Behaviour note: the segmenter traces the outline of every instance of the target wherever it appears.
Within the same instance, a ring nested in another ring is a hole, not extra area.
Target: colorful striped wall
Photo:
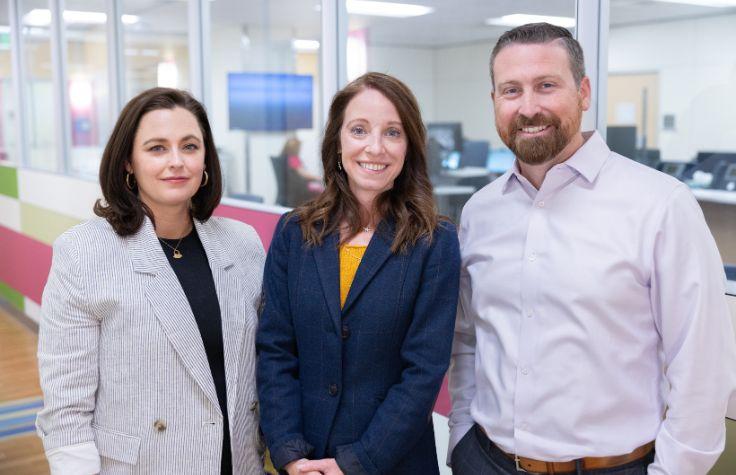
[[[93,217],[92,205],[101,195],[98,183],[61,175],[17,168],[0,164],[0,296],[38,322],[42,292],[51,264],[53,241],[68,228]],[[241,220],[253,225],[267,248],[280,213],[239,207],[232,203],[220,205],[215,214]]]

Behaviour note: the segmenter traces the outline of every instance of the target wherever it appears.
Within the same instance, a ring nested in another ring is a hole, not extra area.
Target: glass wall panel
[[[157,86],[189,89],[188,13],[187,1],[123,0],[124,50],[125,74],[125,99],[128,100],[144,90]]]
[[[55,128],[55,118],[53,82],[53,71],[50,40],[51,13],[47,1],[39,0],[18,0],[22,27],[21,35],[22,47],[22,60],[24,64],[25,74],[23,87],[25,88],[25,115],[28,158],[28,165],[33,168],[52,171],[57,170],[59,158],[57,154]]]
[[[224,172],[226,195],[274,204],[294,206],[320,192],[322,185],[319,151],[321,132],[320,60],[321,20],[318,0],[219,0],[211,3],[211,53],[210,59],[212,101],[209,113]]]
[[[725,262],[736,265],[736,134],[732,133],[736,125],[736,50],[722,46],[736,43],[736,8],[717,8],[659,1],[648,4],[612,0],[609,42],[609,64],[607,118],[609,147],[620,153],[674,176],[690,185],[699,202]],[[731,280],[736,280],[736,272],[732,272]]]
[[[489,69],[490,53],[500,35],[516,25],[536,21],[549,21],[574,29],[575,0],[499,2],[482,2],[470,0],[422,0],[407,3],[417,4],[413,11],[407,11],[387,4],[375,9],[366,3],[348,1],[347,78],[351,79],[366,71],[377,71],[394,75],[406,83],[417,96],[429,134],[429,166],[440,211],[457,221],[462,207],[471,194],[504,172],[512,165],[514,157],[497,136],[494,120]]]
[[[107,22],[105,0],[65,0],[64,22],[67,45],[67,70],[68,80],[67,91],[68,95],[71,144],[70,169],[72,173],[93,177],[97,176],[100,160],[110,129],[108,62],[106,31]]]
[[[0,163],[19,162],[17,143],[17,128],[14,95],[14,85],[12,79],[11,38],[9,16],[9,1],[3,0],[0,4]]]

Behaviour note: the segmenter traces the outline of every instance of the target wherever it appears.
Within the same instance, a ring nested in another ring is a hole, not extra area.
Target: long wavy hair
[[[326,236],[339,230],[342,223],[346,223],[349,231],[342,236],[341,244],[361,232],[360,204],[350,189],[346,172],[338,168],[340,145],[340,134],[343,124],[346,107],[357,94],[366,89],[373,89],[384,95],[394,106],[398,112],[408,142],[404,164],[391,189],[385,191],[376,198],[375,209],[381,218],[391,218],[395,223],[395,233],[392,240],[391,250],[395,253],[402,251],[425,237],[431,243],[432,235],[440,220],[432,193],[432,188],[427,169],[426,131],[416,99],[408,87],[396,78],[381,73],[369,72],[351,82],[334,96],[329,112],[321,149],[321,155],[325,179],[325,191],[317,197],[294,210],[293,215],[298,217],[305,240],[311,246],[320,245]]]

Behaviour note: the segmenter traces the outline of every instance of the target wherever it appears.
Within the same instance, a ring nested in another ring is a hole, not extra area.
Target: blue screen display
[[[275,73],[228,73],[229,121],[230,129],[257,131],[286,131],[312,127],[313,76]]]

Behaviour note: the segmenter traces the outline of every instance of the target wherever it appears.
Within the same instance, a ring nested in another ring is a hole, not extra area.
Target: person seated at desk
[[[295,206],[321,193],[324,189],[322,178],[306,169],[300,157],[301,141],[295,137],[287,139],[280,155],[285,158],[287,171],[286,176],[286,200],[289,206]]]

